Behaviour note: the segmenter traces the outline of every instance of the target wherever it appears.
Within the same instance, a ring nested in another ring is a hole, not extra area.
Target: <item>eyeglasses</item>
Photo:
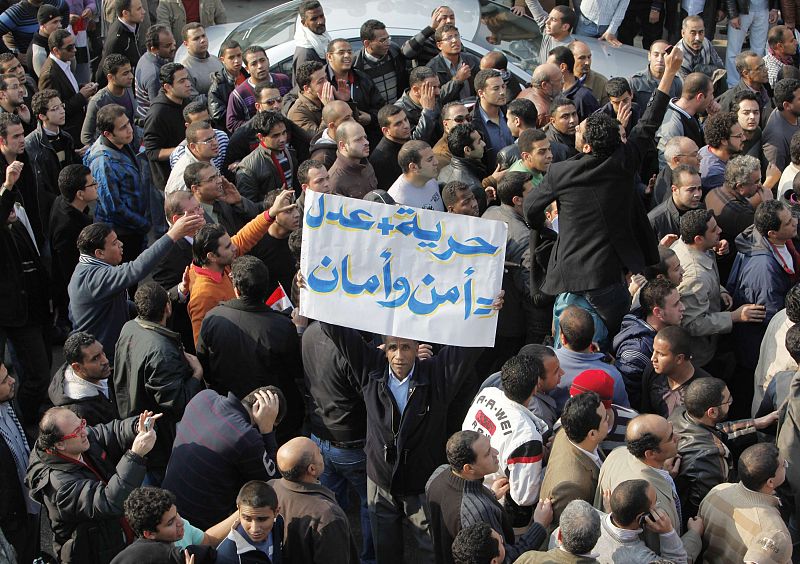
[[[62,436],[60,440],[64,441],[75,438],[78,438],[83,430],[87,427],[87,423],[85,419],[81,419],[81,423],[72,433]]]
[[[217,136],[212,136],[212,137],[202,141],[197,141],[196,144],[201,145],[211,144],[213,142],[217,140],[216,137]]]
[[[62,46],[60,49],[65,50],[72,51],[76,50],[77,47],[75,43],[73,43],[71,44]]]
[[[455,42],[460,40],[460,34],[455,35],[442,37],[443,38],[439,41],[446,42]]]
[[[98,183],[96,182],[89,184],[84,187],[83,190],[88,190],[86,189],[94,188],[98,186]]]
[[[386,44],[390,42],[391,42],[391,36],[387,36],[387,37],[375,40],[377,42],[382,44]]]
[[[744,136],[743,132],[738,134],[732,134],[728,137],[733,138],[743,138]]]
[[[732,395],[728,400],[715,407],[721,407],[729,405],[731,405],[733,401]]]
[[[214,181],[215,181],[221,178],[221,174],[218,172],[205,179],[206,180],[201,180],[201,183],[205,182]]]

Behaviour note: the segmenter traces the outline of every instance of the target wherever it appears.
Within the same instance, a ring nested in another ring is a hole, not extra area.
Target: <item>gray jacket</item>
[[[610,514],[605,514],[601,521],[601,535],[592,552],[598,554],[597,558],[600,563],[643,563],[661,559],[670,561],[676,564],[686,564],[688,560],[687,554],[680,537],[674,529],[668,533],[659,535],[660,543],[660,556],[648,548],[638,535],[633,531],[629,531],[618,528],[612,523]]]
[[[107,86],[97,92],[89,101],[87,106],[80,139],[82,145],[92,145],[100,135],[96,125],[97,121],[97,114],[101,108],[107,105],[118,103],[110,93]],[[138,148],[142,139],[142,129],[132,124],[134,131],[134,138],[132,146]],[[128,88],[126,92],[131,100],[133,108],[133,113],[134,119],[137,114],[137,101],[132,88]]]

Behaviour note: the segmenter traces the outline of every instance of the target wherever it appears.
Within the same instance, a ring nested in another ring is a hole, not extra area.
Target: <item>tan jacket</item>
[[[566,507],[568,503],[576,499],[581,499],[592,505],[594,501],[600,470],[596,463],[571,443],[567,437],[565,432],[562,428],[556,434],[540,492],[540,497],[544,499],[550,497],[552,501],[553,513],[552,523],[548,530],[549,535],[558,525],[561,513]]]
[[[599,475],[598,485],[595,495],[594,506],[600,510],[604,510],[602,503],[602,492],[606,490],[613,491],[621,482],[636,479],[646,480],[655,488],[657,503],[660,508],[667,513],[676,531],[680,533],[681,523],[675,503],[676,497],[673,493],[672,486],[664,475],[636,458],[624,446],[614,449],[604,462]],[[681,537],[690,562],[696,560],[702,548],[702,539],[693,531],[688,531]],[[647,533],[644,538],[645,543],[651,550],[660,554],[659,534]]]
[[[680,239],[672,246],[684,270],[683,280],[678,288],[685,310],[681,324],[693,336],[692,345],[693,362],[697,366],[705,366],[714,356],[719,334],[731,333],[732,327],[732,317],[730,312],[721,311],[721,294],[727,291],[721,286],[716,261],[712,251],[702,253],[688,246]]]
[[[182,30],[186,23],[186,13],[181,0],[160,0],[157,10],[157,23],[164,25],[171,29],[177,44],[182,43]],[[201,26],[208,27],[214,25],[227,23],[227,19],[225,9],[221,0],[199,0],[200,22]],[[218,53],[212,53],[215,57]]]

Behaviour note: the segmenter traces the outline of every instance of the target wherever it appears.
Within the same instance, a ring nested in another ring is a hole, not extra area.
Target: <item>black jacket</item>
[[[116,18],[109,26],[106,33],[106,39],[103,48],[102,55],[103,59],[112,53],[123,55],[130,61],[132,71],[134,72],[140,58],[145,52],[144,47],[138,43],[137,36],[139,25],[136,25],[136,32],[131,32],[126,25],[121,22],[119,18]],[[101,69],[96,76],[104,80],[97,80],[104,86],[107,82],[105,75]],[[102,69],[102,63],[99,68]]]
[[[386,103],[377,87],[375,85],[371,78],[361,71],[356,69],[352,69],[354,80],[351,89],[351,95],[349,103],[355,116],[358,110],[370,114],[371,118],[370,125],[364,128],[372,131],[379,132],[378,120],[377,116],[378,112]],[[336,89],[337,85],[332,69],[326,64],[325,71],[329,81]]]
[[[482,184],[482,179],[487,176],[486,169],[482,161],[461,157],[451,156],[451,162],[440,171],[438,178],[439,184],[444,184],[456,180],[464,183],[469,186],[478,201],[479,207],[479,211],[481,214],[487,209],[487,199],[485,191]]]
[[[337,143],[321,139],[321,133],[318,133],[312,140],[310,148],[310,158],[323,163],[328,171],[333,165],[337,158]]]
[[[50,242],[53,253],[54,263],[54,275],[65,288],[71,277],[79,258],[79,252],[77,248],[77,239],[82,229],[92,223],[92,217],[86,212],[81,212],[70,205],[60,194],[54,202],[51,211],[49,221]]]
[[[38,83],[38,87],[40,91],[47,88],[55,89],[59,94],[59,98],[66,106],[66,121],[63,127],[74,139],[79,139],[88,103],[88,99],[83,96],[80,92],[75,90],[63,70],[48,57],[42,67]]]
[[[373,167],[378,181],[377,189],[388,190],[402,173],[398,160],[398,156],[403,144],[392,141],[383,136],[375,149],[370,151],[369,160]]]
[[[265,197],[270,191],[281,188],[284,183],[278,172],[268,151],[263,146],[259,146],[241,161],[236,171],[236,186],[243,197],[248,199],[263,209],[263,202]],[[287,187],[291,189],[297,185],[297,167],[298,163],[296,154],[292,148],[287,146],[287,150],[290,162],[291,171],[283,171],[286,173],[291,172],[291,184]]]
[[[162,326],[137,317],[123,325],[116,347],[113,382],[117,406],[121,417],[135,416],[147,410],[163,414],[155,426],[157,441],[148,458],[148,468],[166,469],[175,435],[175,428],[191,398],[204,388],[202,381],[193,377],[191,368],[185,358],[179,335]]]
[[[357,376],[331,339],[322,330],[321,324],[314,321],[304,331],[302,341],[302,355],[308,410],[312,433],[323,440],[346,442],[364,440],[366,436],[366,409]]]
[[[211,85],[208,92],[208,105],[211,122],[215,128],[227,132],[226,121],[226,116],[228,101],[229,97],[235,88],[235,83],[224,69],[223,70],[213,73],[211,77]]]
[[[483,349],[471,348],[443,347],[436,356],[427,361],[416,361],[410,383],[408,402],[404,412],[400,413],[388,385],[389,369],[385,354],[380,350],[366,344],[357,331],[322,323],[322,329],[329,336],[355,372],[366,406],[368,422],[366,448],[368,477],[381,487],[397,495],[417,495],[423,493],[427,481],[434,469],[445,462],[446,423],[448,406],[460,389],[474,374],[474,366]]]
[[[175,147],[185,139],[185,124],[182,111],[187,101],[182,104],[177,104],[170,100],[162,90],[152,102],[144,125],[144,146],[152,173],[152,181],[158,189],[163,192],[171,171],[168,160],[158,160],[158,154],[161,149]]]
[[[665,235],[670,234],[680,235],[680,220],[682,213],[676,206],[672,197],[670,196],[651,210],[648,214],[648,218],[655,234],[656,238],[660,241]],[[700,208],[705,208],[702,204]]]
[[[187,239],[182,238],[173,245],[168,253],[151,273],[150,278],[162,286],[168,293],[172,307],[172,315],[167,322],[167,328],[180,334],[184,349],[193,355],[195,351],[194,339],[190,319],[187,311],[188,297],[185,302],[181,302],[178,293],[178,288],[185,270],[192,262],[192,245]]]
[[[741,14],[749,14],[750,0],[724,0],[723,7],[727,14],[729,20],[737,17]],[[780,9],[779,3],[775,0],[768,0],[768,7],[771,9]]]
[[[262,302],[239,298],[222,303],[209,311],[203,321],[197,343],[197,353],[204,367],[204,376],[210,387],[222,395],[230,392],[242,399],[249,393],[260,386],[275,385],[282,390],[287,399],[288,411],[280,430],[298,431],[303,419],[303,400],[297,385],[303,381],[300,344],[295,327],[289,317],[272,309]]]
[[[0,479],[3,485],[3,494],[0,498],[0,526],[9,541],[13,543],[13,538],[27,538],[28,511],[25,497],[27,493],[20,483],[17,466],[11,450],[4,438],[0,435]],[[24,459],[19,462],[24,467],[28,461]]]
[[[448,63],[444,59],[443,55],[439,54],[431,59],[426,65],[438,75],[441,87],[439,102],[443,105],[461,98],[460,94],[461,90],[464,85],[463,81],[456,81],[453,77],[450,72]],[[472,72],[470,77],[466,81],[469,87],[470,97],[476,96],[474,85],[474,78],[480,69],[480,59],[471,53],[463,52],[460,55],[459,65],[464,62],[469,66]]]
[[[622,144],[608,157],[602,158],[592,154],[580,154],[564,162],[552,164],[542,183],[525,197],[524,210],[530,226],[537,228],[544,223],[543,211],[555,200],[559,206],[559,234],[552,252],[547,277],[541,291],[551,295],[601,288],[621,282],[623,270],[641,274],[645,266],[658,262],[657,241],[636,191],[634,178],[645,152],[653,143],[654,135],[662,120],[669,100],[667,95],[657,91],[640,121],[633,130],[626,144]]]
[[[376,76],[381,76],[385,73],[378,74],[383,68],[387,72],[395,71],[396,77],[396,86],[397,98],[399,98],[408,86],[408,80],[410,61],[404,56],[399,47],[390,42],[388,51],[381,62],[381,66],[365,69],[365,48],[360,49],[355,55],[352,63],[352,67],[364,73],[372,79]],[[387,103],[394,103],[395,100],[386,100]]]
[[[227,174],[228,165],[243,159],[255,149],[259,144],[258,140],[252,126],[252,118],[234,131],[231,135],[223,167],[223,173]],[[302,162],[309,158],[309,146],[311,139],[307,133],[293,122],[287,120],[288,140],[295,152],[298,162]],[[233,180],[233,175],[228,179]]]
[[[63,564],[108,564],[126,545],[122,520],[124,513],[123,504],[133,489],[141,486],[146,472],[144,459],[129,450],[137,433],[138,417],[123,420],[116,420],[110,423],[87,428],[90,447],[82,454],[85,464],[36,448],[32,451],[26,478],[31,497],[46,507],[53,530],[55,551]]]
[[[48,392],[49,399],[55,407],[65,407],[71,410],[79,417],[86,420],[89,426],[107,423],[120,418],[114,398],[113,391],[113,386],[109,385],[109,397],[107,398],[101,394],[86,398],[74,399],[65,395],[65,371],[68,366],[65,362],[52,377]]]
[[[425,110],[414,102],[409,95],[407,89],[395,103],[396,106],[403,108],[409,121],[411,129],[411,139],[426,141],[432,146],[443,136],[443,129],[440,117],[440,107],[438,106],[433,110]]]

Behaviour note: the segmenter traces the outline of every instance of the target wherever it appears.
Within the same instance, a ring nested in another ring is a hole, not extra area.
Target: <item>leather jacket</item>
[[[481,161],[453,156],[449,165],[445,166],[440,172],[438,180],[441,184],[445,184],[451,181],[460,181],[469,186],[478,201],[480,211],[481,215],[487,209],[487,203],[486,194],[482,184],[482,179],[487,176],[485,167]]]

